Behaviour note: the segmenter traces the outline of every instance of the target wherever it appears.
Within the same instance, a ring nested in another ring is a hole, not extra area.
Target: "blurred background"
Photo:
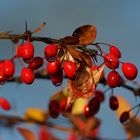
[[[96,25],[97,29],[97,37],[95,42],[99,41],[104,42],[118,46],[122,53],[121,61],[126,61],[131,62],[137,65],[138,69],[140,68],[140,45],[139,47],[140,39],[140,0],[116,0],[118,1],[112,0],[23,0],[0,0],[0,31],[11,31],[14,33],[23,33],[25,30],[25,20],[27,20],[29,30],[33,31],[35,29],[44,22],[46,22],[46,27],[39,33],[35,36],[40,36],[56,38],[61,38],[67,35],[71,35],[74,30],[78,27],[85,24],[92,24]],[[51,84],[51,82],[47,80],[37,80],[31,85],[19,85],[15,83],[8,83],[4,85],[0,86],[0,96],[5,97],[11,102],[13,106],[13,111],[5,112],[0,109],[0,114],[7,114],[14,115],[14,111],[16,110],[18,114],[16,115],[22,116],[27,108],[32,107],[36,107],[46,109],[48,104],[49,98],[54,92],[63,87],[63,86],[57,88]],[[109,93],[106,96],[106,101],[102,104],[101,109],[97,116],[101,119],[102,123],[100,130],[100,136],[105,138],[122,139],[126,138],[125,132],[122,128],[118,120],[115,115],[115,113],[110,110],[108,105],[108,101]],[[0,59],[7,59],[13,56],[15,50],[12,43],[6,40],[0,40]],[[15,128],[11,129],[5,128],[0,125],[0,139],[5,140],[23,140],[22,136],[17,132]],[[125,89],[119,88],[115,88],[115,95],[122,95],[128,100],[131,105],[135,105],[140,101],[135,99],[131,92]],[[36,55],[43,56],[43,49],[46,44],[34,42]],[[53,131],[53,133],[57,136],[65,140],[66,138],[66,134],[61,132]],[[16,60],[16,74],[19,75],[21,68],[20,64]],[[68,125],[66,121],[60,117],[58,120],[60,124]],[[37,132],[37,126],[28,126],[24,126],[30,128],[35,132]],[[140,81],[140,75],[138,75],[137,81]],[[101,85],[99,88],[103,88]],[[64,85],[66,82],[64,80]]]

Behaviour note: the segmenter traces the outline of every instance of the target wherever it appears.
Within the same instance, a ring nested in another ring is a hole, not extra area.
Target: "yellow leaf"
[[[37,139],[34,133],[31,131],[25,128],[19,127],[17,129],[21,135],[26,139],[24,140],[37,140]]]
[[[103,70],[104,72],[105,65],[100,66],[97,70],[92,71],[92,74],[94,81],[95,84],[99,84],[98,83],[101,79],[103,75]]]
[[[133,116],[135,116],[134,112],[131,111],[130,114],[130,119],[124,126],[122,123],[122,125],[125,130],[127,134],[128,139],[131,139],[140,137],[140,118],[136,117]],[[116,112],[117,117],[120,118],[120,115],[125,111],[127,111],[131,109],[132,108],[129,104],[124,97],[120,96],[118,96],[119,103],[119,107]]]
[[[87,104],[87,99],[83,98],[77,98],[73,105],[72,110],[72,114],[74,115],[78,115],[83,114],[85,105]]]
[[[43,110],[36,108],[28,108],[25,113],[24,116],[24,118],[37,121],[38,122],[44,122],[47,118],[47,113]]]

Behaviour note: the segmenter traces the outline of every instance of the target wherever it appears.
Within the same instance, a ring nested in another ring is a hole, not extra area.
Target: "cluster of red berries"
[[[11,60],[3,60],[5,61],[1,61],[0,64],[0,84],[4,84],[7,80],[9,80],[13,77],[15,70],[15,66],[13,61]]]
[[[121,53],[119,49],[115,46],[110,46],[110,50],[109,48],[110,53],[106,54],[104,57],[104,62],[106,66],[110,69],[112,69],[111,73],[110,71],[107,77],[107,84],[112,88],[118,87],[122,85],[123,84],[123,80],[119,73],[116,70],[119,66],[120,63],[122,64],[121,68],[122,72],[126,78],[126,79],[130,80],[134,80],[136,77],[138,72],[137,68],[134,64],[127,62],[120,62],[119,60],[120,57],[121,59]]]
[[[70,78],[71,79],[75,77],[76,73],[76,63],[68,60],[69,61],[65,61],[62,63],[58,57],[58,47],[55,45],[49,45],[45,47],[44,51],[45,57],[48,62],[47,67],[47,72],[50,77],[51,80],[53,84],[57,86],[62,84],[63,78],[63,69],[65,74],[68,78]]]

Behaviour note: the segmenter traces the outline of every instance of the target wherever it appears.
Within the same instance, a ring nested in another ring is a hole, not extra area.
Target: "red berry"
[[[21,56],[23,59],[24,60],[27,62],[31,60],[32,58],[33,60],[34,54],[34,47],[32,43],[28,41],[22,46],[21,52]]]
[[[6,81],[6,79],[3,69],[0,69],[0,84],[4,84],[2,83]]]
[[[85,105],[84,110],[84,116],[87,118],[94,116],[93,115],[89,110],[89,106],[87,105]]]
[[[107,80],[107,84],[112,88],[114,88],[120,85],[122,81],[121,77],[117,71],[111,71],[108,75]]]
[[[99,98],[100,102],[103,102],[105,98],[104,94],[102,90],[96,90],[95,92],[95,96]]]
[[[28,68],[23,68],[21,72],[21,77],[23,82],[27,84],[32,84],[35,78],[34,79],[34,74],[32,70]]]
[[[2,109],[7,111],[11,109],[11,106],[8,100],[4,98],[0,97],[0,105],[2,108]]]
[[[12,60],[5,60],[4,63],[4,70],[3,68],[4,72],[4,73],[7,78],[11,78],[14,74],[15,70],[15,66]]]
[[[43,65],[43,58],[39,57],[34,57],[32,61],[30,62],[29,63],[28,68],[33,69],[31,70],[35,70],[39,68]]]
[[[63,80],[63,71],[61,71],[57,72],[55,75],[51,75],[50,77],[52,82],[55,86],[60,86],[62,84]]]
[[[128,80],[134,80],[136,77],[138,72],[137,68],[134,64],[130,63],[123,63],[122,66],[122,71],[125,76]]]
[[[74,62],[70,61],[66,61],[65,63],[64,61],[64,65],[63,68],[64,66],[64,71],[67,77],[70,78],[74,78],[74,77],[76,74],[76,64]]]
[[[117,97],[113,96],[111,96],[109,101],[109,105],[112,111],[113,110],[114,111],[118,109],[119,105],[119,103]]]
[[[122,57],[121,56],[121,53],[119,49],[115,46],[111,46],[110,49],[110,53],[117,57],[118,58]]]
[[[67,102],[67,98],[63,98],[60,102],[60,107],[62,112],[66,110],[65,109]]]
[[[121,123],[125,123],[129,118],[130,117],[130,113],[127,111],[126,111],[122,113],[120,117],[120,121]]]
[[[56,58],[58,50],[58,47],[55,45],[51,44],[47,46],[46,46],[44,50],[44,54],[47,61],[54,61]]]
[[[115,69],[118,68],[119,64],[119,61],[117,57],[110,53],[108,55],[107,53],[104,57],[104,62],[107,67],[111,69]]]
[[[99,98],[95,96],[94,98],[90,99],[89,104],[88,102],[89,111],[92,116],[96,114],[96,112],[97,114],[100,108],[100,102]]]
[[[22,51],[23,45],[19,45],[17,48],[16,53],[16,57],[21,57],[22,55]]]
[[[60,110],[60,105],[58,101],[56,100],[51,100],[49,104],[49,115],[53,118],[57,118],[59,116]]]
[[[58,60],[56,60],[52,62],[48,62],[47,67],[47,73],[50,75],[54,75],[60,71],[61,69],[61,62]]]

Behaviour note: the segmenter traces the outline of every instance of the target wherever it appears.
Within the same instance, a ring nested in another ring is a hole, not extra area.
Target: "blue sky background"
[[[138,0],[82,0],[23,0],[0,0],[0,31],[13,31],[13,33],[24,33],[24,23],[26,19],[28,23],[29,29],[33,30],[45,21],[46,25],[45,29],[38,34],[38,36],[45,36],[55,38],[60,38],[71,34],[78,26],[86,24],[95,24],[97,28],[97,37],[96,42],[100,41],[112,44],[118,46],[122,53],[122,61],[129,61],[137,65],[138,69],[140,68],[140,12],[140,1]],[[17,105],[17,109],[18,115],[23,115],[25,110],[29,107],[37,107],[45,109],[48,103],[49,96],[59,89],[52,85],[50,81],[46,81],[36,80],[31,86],[23,85],[18,85],[14,83],[4,85],[0,87],[0,95],[9,99],[12,103]],[[107,101],[102,105],[101,110],[97,116],[102,120],[101,130],[100,133],[101,137],[110,138],[116,138],[121,139],[125,138],[125,132],[120,126],[119,122],[115,116],[114,112],[110,111]],[[0,42],[0,59],[6,58],[10,58],[13,54],[14,50],[10,41],[2,40]],[[3,138],[5,140],[23,140],[23,138],[17,133],[16,129],[8,130],[10,129],[5,129],[0,126],[0,138]],[[128,91],[121,88],[115,89],[115,94],[124,96],[133,106],[137,103],[133,95]],[[44,44],[39,43],[35,43],[36,55],[43,55],[43,48]],[[19,74],[21,67],[16,60],[17,74]],[[55,131],[56,134],[62,138],[65,139],[64,133],[59,133]],[[67,125],[67,122],[60,118],[59,121],[62,124]],[[32,125],[32,130],[37,131],[37,127]],[[11,111],[7,114],[13,114],[13,111]],[[109,95],[110,94],[106,95],[106,99],[108,99]],[[0,113],[7,113],[0,110]],[[139,74],[137,80],[140,81]]]

